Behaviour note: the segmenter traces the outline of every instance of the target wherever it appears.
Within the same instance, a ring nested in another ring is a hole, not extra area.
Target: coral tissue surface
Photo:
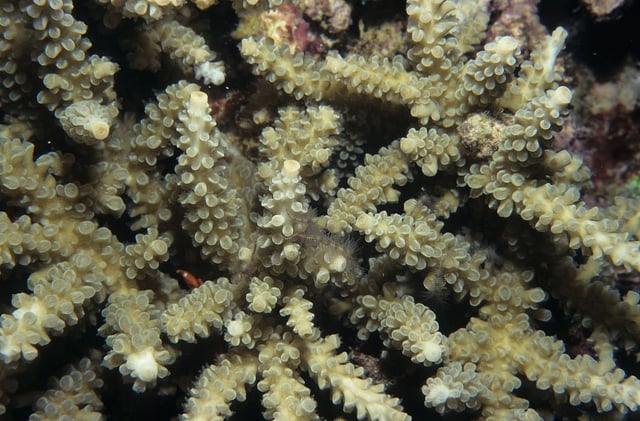
[[[592,187],[591,172],[579,156],[557,147],[556,136],[567,123],[575,94],[564,74],[566,29],[537,27],[536,37],[523,36],[517,15],[497,22],[488,1],[460,0],[355,1],[331,0],[18,0],[0,4],[0,413],[12,419],[123,419],[162,410],[157,419],[212,420],[234,417],[289,420],[346,417],[375,420],[446,419],[518,420],[567,419],[621,419],[640,405],[640,368],[635,364],[640,336],[640,295],[617,281],[640,270],[638,198],[622,195],[585,200]]]

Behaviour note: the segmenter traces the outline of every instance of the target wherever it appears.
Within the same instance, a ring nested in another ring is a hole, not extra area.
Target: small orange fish
[[[179,269],[177,269],[176,272],[178,274],[182,277],[186,284],[192,288],[197,288],[203,284],[203,281],[189,272],[185,270]]]

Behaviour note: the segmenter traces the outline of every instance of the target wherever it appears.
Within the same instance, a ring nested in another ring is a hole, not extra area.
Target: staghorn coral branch
[[[367,420],[429,419],[452,412],[481,419],[539,419],[551,410],[566,418],[620,415],[639,408],[640,384],[634,367],[623,363],[639,344],[640,295],[615,288],[615,271],[640,269],[637,198],[618,198],[595,209],[581,197],[589,183],[589,171],[575,155],[554,149],[553,135],[563,127],[574,95],[557,64],[568,32],[558,27],[523,58],[516,37],[502,36],[485,42],[490,13],[485,3],[468,0],[407,0],[405,21],[395,27],[397,44],[388,48],[403,54],[366,55],[369,29],[353,42],[335,26],[317,35],[326,25],[300,25],[303,16],[322,10],[324,20],[350,9],[341,2],[322,0],[234,0],[230,7],[213,0],[98,0],[89,5],[69,0],[25,0],[0,6],[0,299],[0,415],[33,404],[33,420],[50,415],[97,418],[115,402],[101,402],[96,391],[107,381],[110,390],[143,393],[150,399],[188,389],[182,420],[226,419],[247,399],[268,419],[316,419],[342,411]],[[30,380],[61,344],[101,362],[113,375],[104,376],[89,359],[73,354],[76,366],[63,376],[46,366],[55,387],[36,401]],[[556,324],[570,319],[585,348],[575,355]],[[205,280],[180,287],[175,270]],[[395,367],[412,367],[412,379],[408,383]],[[99,357],[84,341],[105,348]],[[124,51],[104,41],[118,38]],[[90,16],[91,32],[78,16]],[[379,7],[363,1],[358,10]],[[233,33],[227,22],[241,20]],[[237,42],[241,56],[228,51]],[[94,50],[87,34],[100,41]]]

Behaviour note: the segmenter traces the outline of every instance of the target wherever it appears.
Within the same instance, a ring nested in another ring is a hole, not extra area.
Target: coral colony
[[[640,334],[639,294],[615,288],[616,272],[640,270],[638,201],[620,196],[597,208],[581,199],[591,175],[579,157],[553,147],[554,135],[564,124],[574,94],[562,81],[562,66],[557,60],[568,32],[558,27],[528,51],[511,35],[488,37],[489,12],[476,0],[408,0],[400,24],[378,48],[372,30],[351,21],[351,5],[342,0],[144,0],[95,0],[75,3],[71,0],[18,0],[0,5],[0,90],[1,94],[0,159],[0,413],[30,410],[31,419],[99,419],[114,415],[116,401],[105,397],[117,386],[153,398],[173,396],[184,420],[221,420],[250,404],[267,419],[318,419],[346,416],[376,420],[434,419],[459,412],[463,419],[511,420],[620,418],[640,405],[640,382],[633,362]],[[85,354],[47,371],[52,377],[47,386],[31,387],[44,358],[65,342]],[[189,379],[180,370],[195,353],[206,356]],[[383,2],[362,1],[360,10],[380,8]],[[569,336],[583,338],[582,346],[569,348]],[[153,81],[148,92],[137,86],[144,77]],[[573,336],[556,326],[571,325]]]

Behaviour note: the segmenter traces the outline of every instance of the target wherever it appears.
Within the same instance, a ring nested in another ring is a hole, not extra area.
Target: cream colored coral
[[[160,67],[160,53],[164,51],[181,68],[185,75],[193,75],[205,84],[222,85],[225,80],[225,71],[224,64],[220,61],[216,61],[216,55],[208,46],[205,39],[188,26],[171,17],[142,24],[127,44],[129,51],[128,58],[134,68],[158,71]]]
[[[199,9],[204,10],[208,9],[208,8],[218,4],[218,0],[191,0]]]
[[[229,404],[236,400],[242,402],[247,398],[246,385],[255,384],[258,365],[257,357],[251,355],[231,354],[223,358],[219,363],[208,366],[201,374],[190,391],[183,416],[185,420],[203,421],[208,420],[221,420],[233,414]]]
[[[254,348],[256,344],[256,336],[259,336],[260,331],[255,328],[256,318],[250,315],[241,310],[236,312],[232,316],[225,324],[224,338],[231,346],[236,347],[241,346],[249,348]]]
[[[234,300],[240,286],[231,284],[227,278],[221,278],[215,281],[208,281],[175,303],[171,303],[162,314],[161,319],[163,330],[172,342],[184,341],[195,342],[197,337],[209,337],[211,328],[217,331],[221,331],[223,324],[230,320],[232,315],[231,310],[235,307]]]
[[[96,0],[99,4],[108,5],[112,7],[125,17],[134,18],[143,18],[146,20],[158,20],[172,10],[185,4],[185,0]]]
[[[152,303],[153,295],[151,291],[130,290],[117,293],[111,295],[107,306],[102,313],[105,319],[105,323],[100,329],[111,349],[105,357],[105,365],[110,368],[118,367],[121,374],[132,379],[134,383],[133,389],[138,392],[143,392],[149,386],[155,385],[156,381],[167,376],[169,372],[165,365],[172,363],[176,356],[172,350],[164,348],[160,336],[160,321],[152,314],[155,309]]]
[[[30,40],[32,52],[26,55],[35,67],[44,87],[38,87],[37,98],[38,103],[45,106],[59,118],[63,127],[72,138],[82,143],[105,139],[118,112],[114,87],[114,75],[118,69],[117,65],[106,58],[87,54],[92,43],[84,36],[87,30],[86,24],[75,19],[73,13],[73,3],[69,1],[41,1],[37,2],[22,2],[19,7],[23,16],[15,19],[17,24],[21,24],[24,28],[39,34]],[[17,45],[16,52],[24,50],[25,44],[20,45],[19,39],[9,31],[5,36]],[[8,62],[7,70],[13,73],[17,70]],[[7,9],[2,13],[16,13],[15,9]],[[14,96],[14,100],[20,99]]]
[[[414,301],[413,297],[407,295],[397,298],[367,295],[358,297],[357,301],[359,305],[365,312],[370,313],[369,317],[371,321],[365,327],[370,330],[375,329],[385,334],[385,343],[402,350],[403,354],[409,356],[414,362],[428,365],[440,363],[447,350],[444,337],[438,330],[439,326],[434,313],[428,308],[421,304]]]
[[[75,140],[80,143],[85,143],[89,144],[106,139],[110,132],[110,129],[118,112],[116,107],[106,107],[101,105],[96,101],[90,100],[88,101],[78,101],[73,103],[67,107],[58,111],[56,114],[63,128]]]
[[[428,378],[426,384],[422,387],[422,391],[425,397],[425,406],[434,408],[441,414],[451,410],[458,411],[462,411],[466,408],[477,409],[480,403],[480,397],[487,391],[487,387],[482,382],[482,378],[478,374],[476,365],[472,363],[461,364],[456,362],[439,369],[437,377]]]
[[[11,303],[15,309],[13,313],[3,315],[0,324],[0,357],[6,364],[21,358],[30,362],[38,356],[37,346],[41,346],[50,342],[50,334],[59,334],[67,326],[76,325],[85,313],[84,308],[96,294],[104,294],[104,286],[98,280],[105,274],[96,270],[93,261],[92,250],[85,252],[77,252],[70,256],[68,260],[37,271],[30,275],[30,282],[36,292],[31,294],[21,293],[14,295]],[[95,232],[95,226],[88,226],[87,237]]]
[[[561,76],[556,67],[556,61],[560,53],[564,46],[564,42],[567,36],[567,31],[562,28],[556,28],[553,32],[551,36],[546,38],[543,43],[537,46],[531,54],[531,59],[526,61],[522,64],[519,77],[509,83],[504,94],[498,100],[498,104],[515,112],[523,103],[531,100],[536,97],[543,95],[545,90],[551,88],[555,88]]]
[[[316,107],[312,106],[304,110],[294,107],[279,108],[278,117],[274,126],[267,127],[262,132],[260,137],[261,145],[261,152],[270,159],[269,165],[276,165],[281,166],[285,160],[290,159],[298,161],[301,166],[301,175],[306,178],[319,174],[322,169],[327,167],[334,148],[338,145],[339,141],[338,135],[341,128],[341,117],[335,110],[327,106]]]
[[[27,71],[21,67],[22,58],[29,54],[28,48],[30,44],[29,40],[30,34],[27,24],[28,19],[22,12],[15,2],[5,2],[0,8],[0,14],[3,18],[0,22],[0,100],[1,104],[16,104],[25,100],[34,89],[33,82],[29,79]]]
[[[256,384],[266,418],[315,418],[326,413],[316,389],[327,389],[333,402],[360,419],[408,419],[398,400],[408,395],[392,397],[382,384],[401,378],[392,371],[399,357],[433,367],[422,380],[425,406],[441,413],[456,411],[486,419],[540,419],[538,393],[547,394],[559,411],[605,411],[608,418],[638,408],[639,380],[615,366],[614,354],[628,356],[639,335],[639,294],[618,292],[611,284],[619,265],[637,266],[637,202],[616,200],[617,209],[591,209],[580,198],[581,189],[589,185],[589,173],[577,158],[552,150],[554,132],[561,127],[572,93],[560,85],[556,59],[562,47],[563,30],[555,31],[522,65],[514,38],[499,36],[486,44],[487,1],[407,0],[407,50],[398,58],[360,57],[347,42],[342,53],[296,55],[259,38],[242,40],[241,51],[262,80],[236,110],[233,97],[180,80],[151,100],[137,125],[129,112],[135,95],[123,95],[124,115],[99,128],[84,101],[116,108],[112,81],[117,65],[88,53],[83,25],[73,19],[72,0],[39,0],[1,8],[17,26],[0,19],[2,71],[16,75],[1,78],[10,95],[2,99],[4,121],[0,128],[0,269],[10,288],[22,288],[13,297],[11,310],[0,318],[1,405],[16,394],[15,382],[34,374],[30,366],[53,336],[95,319],[101,309],[105,320],[97,335],[106,338],[105,365],[116,370],[139,391],[152,387],[182,350],[214,353],[189,392],[183,419],[221,419],[232,416],[232,402],[247,400],[247,387]],[[178,9],[177,1],[121,1],[93,9],[91,25],[107,24],[114,35],[136,26],[140,68],[160,72],[154,83],[170,78],[220,76],[221,65],[189,24],[210,36],[229,32],[198,26],[203,16],[193,5]],[[546,299],[553,296],[553,313],[580,322],[594,355],[571,357],[542,322],[551,319]],[[61,139],[49,139],[25,98],[36,98],[36,85],[43,110],[46,106],[67,130]],[[295,6],[296,2],[234,0],[232,5],[245,25],[252,12]],[[440,329],[450,308],[459,313],[455,331],[446,334]],[[264,85],[270,81],[281,90],[307,102],[294,104]],[[342,346],[337,335],[323,336],[323,331],[350,332],[357,335]],[[33,49],[14,29],[33,35]],[[170,73],[160,67],[167,59],[177,64]],[[235,116],[215,123],[210,103],[222,117]],[[431,412],[410,404],[417,417]],[[178,288],[175,269],[187,280]],[[211,10],[212,25],[219,24],[217,10]],[[83,144],[69,148],[67,137]],[[50,11],[51,7],[64,11],[63,18]],[[38,62],[35,72],[21,70]],[[359,5],[364,13],[375,2]],[[130,83],[128,67],[121,81]],[[12,371],[18,364],[26,375]],[[65,41],[55,41],[57,29]]]
[[[308,343],[303,352],[302,357],[309,373],[316,381],[320,389],[331,388],[333,403],[342,403],[346,411],[350,412],[355,410],[358,420],[367,417],[371,419],[408,420],[409,416],[403,412],[398,399],[391,397],[383,392],[383,384],[372,384],[370,379],[362,378],[362,367],[357,368],[349,362],[346,353],[335,354],[340,343],[337,335],[332,335],[325,338]]]
[[[268,276],[261,279],[256,277],[252,278],[249,285],[249,291],[246,296],[246,299],[249,304],[249,309],[258,313],[269,313],[273,311],[274,307],[281,295],[283,284]]]
[[[400,150],[407,155],[420,166],[424,175],[429,176],[434,176],[441,170],[456,164],[463,164],[463,160],[459,136],[453,134],[443,133],[437,129],[433,128],[428,130],[424,127],[419,130],[411,129],[400,141]]]
[[[284,297],[283,302],[285,304],[280,311],[280,315],[288,317],[287,326],[291,327],[296,334],[303,338],[307,339],[317,335],[318,331],[314,327],[312,321],[314,317],[313,313],[310,311],[313,306],[312,302],[304,298],[304,289],[295,289]]]
[[[331,86],[324,83],[318,78],[319,66],[310,58],[299,52],[292,56],[286,52],[286,46],[277,47],[271,39],[267,38],[254,39],[245,37],[241,42],[240,47],[242,54],[249,63],[255,64],[254,72],[260,74],[266,73],[266,79],[272,82],[278,82],[285,92],[292,95],[299,100],[306,96],[319,100],[326,96],[325,91],[335,93]]]
[[[408,182],[410,178],[407,160],[401,151],[399,142],[395,141],[386,148],[381,148],[379,154],[365,156],[365,165],[357,167],[355,176],[348,180],[350,189],[341,189],[338,193],[337,198],[331,205],[322,221],[324,225],[331,232],[343,234],[351,232],[358,217],[366,210],[374,210],[375,206],[397,201],[400,193],[395,189],[394,185],[402,186]]]
[[[213,61],[216,56],[209,48],[202,37],[189,28],[180,24],[174,20],[164,20],[158,23],[157,28],[159,33],[161,49],[168,53],[182,65],[184,69],[192,68],[197,78],[201,78],[207,84],[212,83],[216,85],[223,84],[225,76],[223,63]]]
[[[267,247],[272,243],[278,245],[305,231],[308,220],[306,216],[309,210],[309,205],[304,196],[306,189],[300,182],[300,172],[301,166],[299,161],[288,159],[282,163],[282,169],[268,182],[270,195],[264,196],[260,201],[266,213],[258,220],[258,225],[271,235],[262,236],[259,242],[258,247]]]
[[[177,129],[181,135],[176,144],[184,152],[179,156],[176,173],[179,178],[178,185],[182,191],[179,201],[189,205],[185,217],[185,228],[192,233],[194,243],[203,246],[202,253],[215,261],[221,261],[224,256],[237,256],[240,246],[246,246],[243,228],[246,228],[248,215],[240,212],[244,207],[242,203],[242,191],[235,188],[231,183],[234,179],[229,177],[231,172],[229,167],[234,165],[233,156],[224,137],[215,127],[215,122],[210,115],[206,94],[200,91],[193,91],[188,85],[180,88],[188,91],[189,96],[184,103],[185,110],[177,116],[180,123]]]
[[[258,358],[262,375],[262,379],[258,382],[257,387],[263,394],[262,402],[265,409],[264,414],[267,418],[272,418],[278,420],[287,420],[291,419],[308,420],[317,419],[318,415],[315,411],[317,406],[315,399],[311,395],[311,391],[305,384],[304,380],[294,372],[299,363],[300,354],[298,350],[290,345],[288,334],[281,337],[275,335],[261,347]]]
[[[170,234],[160,234],[155,227],[148,229],[146,234],[136,234],[136,243],[125,246],[126,261],[124,262],[127,268],[125,272],[129,279],[142,278],[142,272],[146,270],[156,270],[162,262],[166,262],[169,258],[169,249],[173,240]]]
[[[100,372],[95,361],[88,358],[84,358],[68,369],[64,375],[54,380],[54,384],[37,402],[35,406],[36,411],[30,415],[29,419],[35,421],[42,421],[54,419],[73,419],[96,420],[102,419],[101,411],[104,406],[99,393],[104,384],[99,374]]]

